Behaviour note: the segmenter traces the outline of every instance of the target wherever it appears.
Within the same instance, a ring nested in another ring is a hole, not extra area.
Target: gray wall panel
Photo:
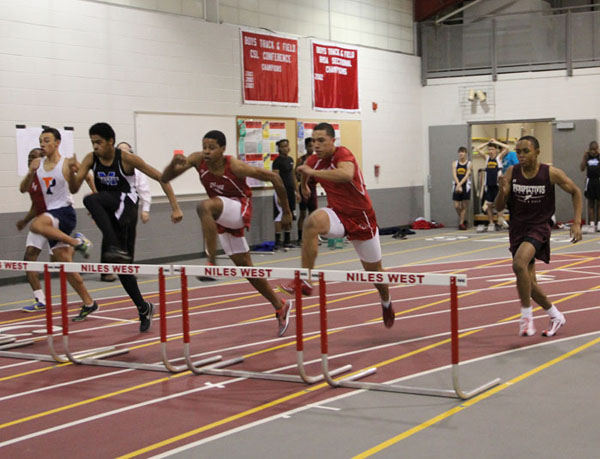
[[[154,260],[169,260],[198,258],[204,250],[201,227],[195,210],[197,201],[182,201],[180,205],[184,213],[183,221],[175,225],[170,222],[170,208],[168,203],[156,203],[152,205],[150,221],[146,224],[139,222],[137,228],[136,261],[143,262]],[[374,205],[380,227],[407,225],[416,218],[423,215],[423,187],[405,187],[401,188],[371,190],[369,193]],[[19,260],[23,258],[27,229],[20,232],[16,231],[15,222],[26,213],[0,214],[0,259]],[[248,244],[252,245],[274,239],[274,230],[272,204],[272,195],[253,197],[253,215],[251,231],[247,233]],[[93,241],[94,246],[89,262],[99,262],[100,254],[101,234],[85,209],[77,209],[78,225],[77,230],[82,232]],[[10,278],[24,278],[14,272],[0,271],[0,280]],[[326,197],[319,197],[319,206],[326,206]],[[295,221],[292,236],[293,241],[297,236]],[[40,262],[49,259],[46,254],[41,254]],[[77,254],[75,260],[82,260]]]

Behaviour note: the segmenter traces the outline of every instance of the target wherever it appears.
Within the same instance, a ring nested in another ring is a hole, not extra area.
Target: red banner
[[[298,40],[279,36],[255,33],[241,30],[243,84],[243,93],[244,103],[283,104],[287,105],[298,104]]]
[[[314,108],[323,110],[359,111],[358,81],[358,69],[357,48],[321,43],[313,40],[312,47],[313,81],[313,94]]]

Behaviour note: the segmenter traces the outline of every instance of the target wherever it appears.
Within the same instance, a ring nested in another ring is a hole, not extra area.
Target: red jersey
[[[251,199],[252,193],[245,180],[238,177],[231,171],[231,156],[224,156],[225,164],[223,176],[215,175],[209,171],[207,161],[202,161],[197,167],[201,182],[210,198],[221,196],[241,202],[241,213],[245,228],[236,229],[227,228],[217,224],[218,232],[221,233],[228,232],[238,237],[244,236],[244,229],[249,229],[251,220],[252,208],[252,204]]]
[[[316,155],[312,155],[307,158],[306,164],[316,170],[332,170],[337,168],[339,162],[350,162],[354,164],[354,178],[349,182],[342,183],[325,180],[315,177],[316,181],[321,184],[327,194],[328,206],[334,210],[342,222],[350,240],[366,240],[374,237],[377,226],[374,210],[364,182],[361,170],[353,154],[346,147],[337,147],[332,156],[326,159],[321,159]]]
[[[36,216],[37,216],[47,211],[47,209],[44,197],[43,190],[36,173],[33,178],[32,182],[28,191],[30,195],[33,206]]]

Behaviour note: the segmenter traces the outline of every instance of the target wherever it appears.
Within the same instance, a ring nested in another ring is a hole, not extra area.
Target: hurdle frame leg
[[[497,378],[476,388],[471,391],[465,392],[461,390],[459,382],[459,364],[458,347],[459,343],[458,332],[458,300],[456,278],[450,277],[451,315],[452,378],[453,389],[446,389],[428,388],[379,383],[359,382],[355,380],[374,374],[378,368],[373,367],[343,379],[334,380],[328,368],[327,341],[327,335],[326,331],[327,323],[326,319],[322,321],[322,368],[326,381],[333,387],[340,387],[391,392],[452,398],[458,398],[464,400],[471,398],[499,384],[501,379]],[[326,316],[326,299],[323,291],[321,299],[321,313]],[[323,334],[323,325],[326,329]]]
[[[312,384],[323,379],[322,375],[313,377],[308,375],[304,367],[303,354],[303,336],[302,305],[300,275],[300,271],[296,270],[294,274],[294,278],[296,285],[296,344],[297,366],[299,375],[227,369],[225,367],[241,363],[245,360],[244,357],[239,357],[220,362],[214,365],[208,365],[200,368],[192,364],[190,354],[189,319],[189,303],[187,293],[187,277],[185,271],[185,267],[179,267],[181,272],[182,292],[182,310],[184,318],[184,352],[188,367],[195,375],[209,375],[231,377],[237,377],[299,383]],[[347,370],[346,368],[339,370],[335,370],[338,372]]]

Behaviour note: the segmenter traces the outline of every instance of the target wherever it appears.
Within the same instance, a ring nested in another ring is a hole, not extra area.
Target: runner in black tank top
[[[588,205],[588,223],[591,227],[592,231],[600,231],[600,216],[599,212],[600,192],[600,153],[597,141],[590,142],[589,148],[585,153],[580,167],[582,171],[586,170],[586,180],[584,192]]]
[[[521,304],[520,336],[531,336],[535,334],[532,312],[531,299],[538,303],[550,316],[550,323],[547,329],[543,331],[542,336],[553,336],[565,322],[565,318],[549,300],[536,282],[535,257],[549,264],[550,248],[551,219],[555,207],[554,184],[573,196],[574,217],[571,232],[573,242],[581,241],[581,191],[562,170],[539,162],[539,141],[533,136],[524,136],[517,142],[516,149],[520,164],[509,168],[505,177],[499,179],[499,192],[495,202],[498,211],[503,210],[508,200],[511,213],[510,228],[510,249],[513,255],[513,269],[517,278],[517,288]]]
[[[94,179],[98,193],[86,196],[83,202],[103,235],[101,262],[109,263],[131,263],[133,259],[135,243],[138,203],[138,198],[135,188],[135,168],[160,182],[160,172],[147,164],[139,156],[126,153],[114,148],[115,134],[111,126],[105,123],[97,123],[91,127],[89,133],[95,151],[85,156],[76,174],[72,174],[70,181],[71,188],[77,190],[90,170],[94,171]],[[150,328],[153,315],[153,305],[143,299],[134,275],[119,274],[119,278],[124,288],[137,307],[140,319],[140,331],[145,332]],[[174,223],[181,220],[182,214],[170,185],[161,183],[173,210],[171,218]],[[83,308],[74,320],[83,320],[97,308]]]

